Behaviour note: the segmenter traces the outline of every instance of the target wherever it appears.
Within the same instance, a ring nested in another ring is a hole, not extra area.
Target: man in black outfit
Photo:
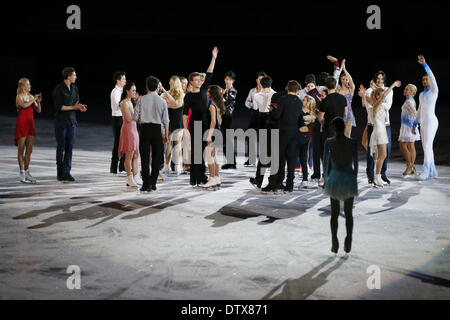
[[[207,143],[203,139],[203,134],[208,128],[209,124],[206,119],[206,112],[208,112],[207,96],[206,96],[208,88],[211,82],[213,72],[218,51],[217,47],[214,47],[210,64],[207,70],[204,82],[200,73],[194,72],[189,75],[189,80],[192,88],[191,92],[187,93],[184,98],[183,117],[183,125],[185,130],[187,130],[187,120],[190,109],[192,112],[189,124],[189,130],[191,137],[191,147],[190,184],[194,186],[207,183],[208,179],[205,173],[205,168],[203,156],[203,151]],[[196,123],[201,122],[201,136],[196,136],[194,128]],[[201,155],[196,156],[196,148],[200,150],[197,144],[201,144]],[[194,159],[201,157],[201,163],[195,163]]]
[[[275,192],[279,189],[283,189],[287,192],[292,192],[293,188],[293,183],[295,172],[296,158],[298,154],[299,126],[299,119],[301,115],[302,107],[302,103],[298,95],[301,88],[300,84],[295,79],[288,82],[287,88],[288,94],[282,97],[278,108],[274,110],[272,117],[275,119],[279,119],[280,137],[279,148],[279,167],[277,173],[272,173],[269,183],[262,191],[265,192],[271,191]],[[285,187],[282,186],[282,182],[284,175],[285,165],[287,161],[288,173]]]
[[[157,180],[159,174],[162,145],[166,143],[168,138],[168,123],[169,125],[168,109],[166,101],[157,94],[160,84],[160,80],[150,75],[146,80],[147,94],[139,98],[135,110],[133,120],[141,123],[140,140],[139,148],[141,158],[142,176],[143,184],[140,190],[144,192],[155,191]],[[149,173],[149,166],[150,146],[152,150],[152,167],[151,176]],[[162,136],[161,125],[164,125],[164,137]]]
[[[271,158],[271,134],[272,130],[279,129],[279,123],[278,119],[274,119],[272,115],[274,110],[277,108],[283,95],[282,93],[274,93],[271,98],[269,110],[269,114],[267,120],[266,120],[264,129],[267,129],[267,138],[266,142],[267,148],[267,156]],[[263,182],[264,176],[266,169],[272,166],[270,162],[266,164],[262,164],[261,159],[259,159],[257,167],[256,176],[249,179],[251,184],[258,189],[260,189]],[[277,183],[273,180],[273,184]]]
[[[329,76],[325,81],[325,85],[328,90],[328,94],[326,98],[321,102],[318,117],[320,121],[323,125],[323,138],[322,145],[325,141],[325,139],[335,136],[335,133],[331,124],[332,120],[336,117],[344,118],[344,116],[347,112],[347,102],[344,96],[336,92],[336,78]]]
[[[76,131],[77,126],[76,111],[85,112],[87,109],[85,105],[79,103],[79,94],[77,86],[74,84],[77,78],[75,69],[71,67],[67,67],[62,70],[63,81],[55,87],[52,94],[55,110],[55,135],[57,143],[56,155],[57,169],[57,180],[60,181],[76,181],[75,180],[70,173],[72,165],[72,153],[75,141]]]
[[[327,98],[323,99],[319,107],[318,118],[323,125],[322,144],[322,150],[324,150],[324,144],[326,139],[333,137],[337,133],[335,133],[331,124],[332,120],[336,117],[344,118],[348,111],[347,103],[346,98],[342,95],[336,92],[336,80],[333,76],[328,76],[325,81],[325,85],[328,91]],[[319,182],[319,186],[323,187],[323,177]],[[323,154],[322,152],[322,163],[324,163]]]

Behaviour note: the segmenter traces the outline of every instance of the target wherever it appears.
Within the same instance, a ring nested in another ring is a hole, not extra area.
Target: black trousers
[[[311,141],[313,150],[313,165],[314,171],[313,175],[316,179],[320,179],[321,175],[321,160],[323,157],[323,151],[322,134],[320,131],[320,123],[317,121],[313,124],[312,129],[312,137]]]
[[[266,170],[271,166],[271,162],[264,164],[261,163],[261,159],[258,160],[256,175],[255,179],[258,186],[262,186],[261,185],[263,181]],[[267,147],[267,156],[271,158],[271,128],[267,128],[267,139],[266,143]]]
[[[285,175],[285,166],[287,162],[287,170],[288,168],[286,183],[286,187],[292,187],[295,174],[296,159],[299,152],[298,149],[299,134],[297,128],[294,129],[290,129],[280,130],[280,148],[279,152],[280,156],[278,173],[277,171],[276,176],[276,185],[281,185],[284,179]],[[273,178],[269,180],[269,183],[274,181]]]
[[[249,122],[248,129],[251,129],[258,130],[259,111],[252,109],[251,108],[251,112]],[[245,144],[246,150],[245,149],[246,154],[245,154],[247,158],[249,157],[250,153],[250,147],[254,152],[255,155],[258,156],[258,147],[256,144],[256,151],[255,149],[255,145],[249,143],[249,140],[246,136],[245,140]]]
[[[189,129],[191,137],[191,153],[190,176],[190,184],[195,185],[203,183],[208,179],[205,173],[205,165],[203,156],[204,150],[206,146],[206,141],[203,141],[203,133],[207,130],[204,128],[202,128],[202,137],[197,137],[194,132],[194,122],[191,118],[190,125]],[[201,143],[201,164],[196,164],[194,160],[195,153],[197,144]]]
[[[119,164],[119,171],[124,171],[125,169],[124,165],[125,155],[123,155],[120,159],[120,164],[119,161],[118,150],[120,139],[121,128],[122,126],[123,120],[121,116],[112,116],[112,120],[111,122],[114,140],[114,144],[113,147],[111,160],[110,171],[112,173],[117,173],[118,162]]]
[[[223,139],[223,152],[226,158],[227,152],[227,142],[226,129],[232,129],[232,115],[224,114],[222,117],[222,121],[221,128]],[[234,159],[233,163],[229,163],[235,165],[236,163],[236,158],[237,152],[236,145],[237,144],[233,143]]]
[[[140,152],[142,172],[143,187],[145,186],[156,185],[157,180],[159,173],[161,154],[163,143],[162,144],[161,124],[146,123],[141,125],[140,140],[140,147],[139,145]],[[150,176],[149,168],[150,146],[152,150],[152,170]]]
[[[300,133],[299,136],[298,144],[299,156],[302,169],[302,173],[303,179],[302,177],[303,182],[308,180],[308,156],[309,140],[308,133]]]

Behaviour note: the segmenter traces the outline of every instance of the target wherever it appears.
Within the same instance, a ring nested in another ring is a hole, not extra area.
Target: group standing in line
[[[338,253],[339,241],[337,236],[340,201],[344,202],[346,224],[345,253],[351,252],[352,243],[354,198],[358,195],[358,154],[356,141],[351,138],[351,132],[356,123],[351,105],[356,87],[343,59],[341,66],[336,58],[327,56],[334,66],[333,76],[321,72],[317,78],[311,74],[305,76],[305,89],[295,80],[289,80],[283,93],[272,90],[272,78],[263,72],[257,74],[257,87],[251,90],[245,104],[251,111],[249,127],[258,129],[258,140],[266,139],[269,157],[273,153],[270,131],[279,129],[278,171],[273,168],[273,163],[259,159],[255,178],[250,178],[250,183],[263,192],[293,192],[296,161],[300,160],[302,171],[302,181],[299,188],[308,188],[308,162],[311,151],[315,170],[311,179],[318,180],[331,202],[331,252]],[[216,46],[212,52],[211,62],[205,74],[194,72],[189,75],[189,79],[173,76],[169,82],[170,90],[166,91],[157,77],[149,76],[145,81],[147,94],[138,96],[134,82],[127,82],[125,72],[117,71],[113,77],[115,85],[111,93],[112,126],[114,138],[110,172],[127,171],[126,185],[135,188],[142,184],[141,192],[155,191],[162,163],[164,173],[168,173],[172,163],[177,174],[190,162],[190,185],[215,190],[221,186],[219,171],[217,135],[232,128],[232,116],[236,102],[237,90],[232,86],[236,78],[234,72],[227,72],[224,78],[225,88],[210,84],[218,52]],[[434,163],[433,142],[438,126],[435,108],[439,90],[434,75],[423,56],[417,56],[426,73],[422,78],[424,91],[420,93],[418,111],[414,98],[418,87],[409,83],[404,89],[405,102],[402,107],[399,143],[406,162],[405,176],[415,174],[416,152],[414,142],[421,139],[425,158],[420,179],[437,178],[437,171]],[[367,112],[367,134],[362,135],[367,137],[367,180],[378,187],[390,182],[386,175],[391,142],[389,111],[392,105],[393,89],[402,85],[397,79],[389,88],[385,86],[386,74],[379,70],[367,90],[362,84],[358,93]],[[62,70],[63,81],[55,87],[52,94],[55,111],[55,125],[57,181],[76,181],[71,174],[73,150],[77,126],[76,111],[87,112],[87,105],[81,104],[78,89],[75,83],[77,76],[74,68],[67,67]],[[35,134],[33,111],[41,112],[42,94],[31,95],[31,82],[23,77],[18,83],[16,106],[18,114],[14,141],[18,148],[17,156],[20,170],[20,181],[24,183],[36,183],[29,170]],[[223,140],[223,151],[233,153],[233,162],[225,164],[222,169],[236,168],[235,142]],[[272,168],[267,186],[262,188],[266,168]],[[205,174],[204,153],[208,164],[209,177]],[[269,130],[269,135],[262,135],[262,129]],[[138,167],[138,156],[141,160],[141,171]],[[323,176],[320,169],[322,161]]]
[[[127,185],[135,187],[141,183],[140,175],[135,163],[138,156],[145,162],[150,155],[139,152],[142,144],[146,153],[145,142],[150,141],[152,170],[159,174],[160,164],[164,164],[163,172],[167,174],[171,169],[177,173],[189,170],[191,185],[211,185],[206,175],[203,154],[208,143],[204,141],[197,146],[194,125],[196,121],[201,121],[201,129],[198,134],[204,134],[214,121],[214,129],[223,131],[223,152],[233,152],[234,161],[223,165],[222,170],[236,168],[236,149],[233,141],[226,141],[226,129],[233,129],[232,117],[236,102],[237,91],[233,85],[237,75],[230,71],[224,75],[225,88],[216,87],[211,88],[211,81],[218,50],[214,48],[211,61],[206,73],[192,73],[188,79],[175,76],[171,77],[169,83],[170,89],[166,92],[158,78],[146,79],[147,94],[141,97],[137,94],[135,85],[127,85],[126,72],[118,71],[113,75],[115,85],[111,93],[112,126],[114,137],[110,173],[127,171]],[[291,125],[289,117],[298,117],[291,113],[284,119],[285,106],[292,96],[298,97],[293,110],[301,115],[301,120],[297,119],[295,138],[291,137],[286,141],[295,141],[295,150],[286,154],[283,147],[280,160],[288,162],[288,181],[286,189],[291,190],[292,163],[296,161],[301,163],[303,179],[300,188],[308,188],[308,162],[312,159],[314,171],[310,179],[324,186],[324,177],[320,170],[324,163],[324,141],[336,135],[330,122],[336,117],[342,117],[345,125],[344,135],[351,138],[351,128],[357,125],[351,105],[354,95],[355,85],[343,59],[341,66],[336,58],[327,56],[334,65],[333,76],[323,72],[317,78],[311,74],[306,76],[304,89],[297,83],[296,92],[281,92],[278,96],[272,86],[272,78],[263,72],[258,72],[256,80],[257,86],[250,91],[245,104],[251,111],[249,127],[257,129],[259,141],[261,129],[278,128],[283,136]],[[421,180],[438,176],[434,163],[433,141],[439,124],[434,112],[438,91],[437,81],[423,56],[419,56],[419,63],[423,65],[427,74],[422,79],[424,90],[419,97],[419,109],[416,110],[414,98],[418,88],[410,83],[404,89],[405,100],[402,110],[399,144],[406,161],[405,176],[416,174],[415,164],[416,152],[414,142],[421,138],[425,156]],[[401,85],[397,81],[389,88],[385,87],[386,74],[380,70],[367,90],[362,85],[358,93],[367,112],[367,165],[366,172],[369,182],[379,187],[390,182],[386,173],[391,147],[389,112],[392,105],[392,89]],[[63,81],[54,88],[53,95],[55,110],[55,125],[57,177],[61,181],[74,181],[71,171],[72,163],[72,152],[75,141],[77,124],[76,111],[86,112],[87,106],[80,103],[75,70],[67,66],[63,71]],[[15,142],[18,147],[18,158],[21,182],[36,182],[28,170],[35,136],[34,128],[33,109],[40,113],[42,95],[30,95],[31,86],[28,79],[20,79],[16,100],[18,113]],[[155,189],[154,173],[144,178],[147,171],[142,167],[143,190]],[[261,170],[271,166],[258,162],[257,175],[250,183],[258,188],[262,188]],[[268,191],[281,190],[279,179],[284,177],[284,170],[273,184],[269,178]],[[211,92],[215,93],[218,88],[222,100],[213,102]],[[156,141],[157,126],[161,134],[162,146]],[[210,104],[215,108],[215,119],[210,117]],[[208,148],[213,154],[217,157],[217,149]],[[216,177],[215,166],[209,177]],[[196,155],[196,150],[201,150],[201,155]],[[218,161],[211,156],[209,160]]]

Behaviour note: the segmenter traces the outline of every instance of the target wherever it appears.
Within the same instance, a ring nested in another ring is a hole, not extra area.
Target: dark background
[[[442,2],[399,2],[337,1],[328,3],[320,1],[225,2],[186,2],[126,1],[120,2],[77,1],[37,2],[17,2],[2,11],[2,49],[0,53],[0,63],[5,74],[0,97],[1,114],[16,115],[14,104],[18,78],[25,77],[30,79],[33,93],[43,92],[43,111],[38,117],[53,117],[51,93],[55,85],[61,81],[61,70],[66,66],[73,66],[77,72],[81,101],[88,105],[88,112],[78,115],[78,120],[108,125],[110,121],[110,92],[113,87],[112,74],[117,70],[125,70],[129,81],[136,81],[138,92],[144,93],[144,80],[147,75],[157,75],[168,90],[168,79],[174,74],[187,77],[193,71],[207,71],[213,46],[218,46],[219,52],[212,82],[223,86],[223,73],[233,69],[237,75],[238,104],[234,116],[236,126],[245,128],[248,113],[243,105],[249,91],[255,84],[255,73],[260,70],[267,72],[274,80],[273,88],[278,91],[283,89],[288,80],[295,79],[302,84],[306,73],[332,72],[332,64],[326,59],[326,55],[347,59],[347,67],[357,86],[363,83],[366,87],[376,70],[386,71],[388,86],[396,79],[402,80],[402,87],[394,91],[394,102],[390,113],[392,126],[393,141],[397,141],[404,84],[413,83],[419,88],[416,99],[422,88],[420,79],[424,69],[417,63],[417,54],[423,54],[436,76],[440,90],[436,110],[440,125],[436,139],[442,155],[447,153],[445,147],[449,140],[445,125],[450,120],[449,103],[450,66],[449,49],[445,44],[450,28],[448,7]],[[375,3],[381,7],[381,30],[370,30],[366,27],[367,7]],[[67,6],[77,4],[81,9],[81,30],[67,30]],[[352,105],[356,115],[358,127],[352,136],[359,139],[366,122],[366,112],[361,106],[359,97],[355,97]]]

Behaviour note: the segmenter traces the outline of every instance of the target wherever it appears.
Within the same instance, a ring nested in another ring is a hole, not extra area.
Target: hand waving
[[[212,51],[212,56],[215,58],[217,58],[218,50],[217,46],[216,48],[215,46]]]
[[[364,97],[366,93],[366,91],[365,87],[361,84],[359,88],[358,94],[360,97]]]
[[[334,62],[338,60],[334,57],[329,55],[328,54],[327,59],[334,63]]]
[[[424,64],[426,62],[424,56],[423,55],[419,55],[418,57],[418,61],[420,64]]]

